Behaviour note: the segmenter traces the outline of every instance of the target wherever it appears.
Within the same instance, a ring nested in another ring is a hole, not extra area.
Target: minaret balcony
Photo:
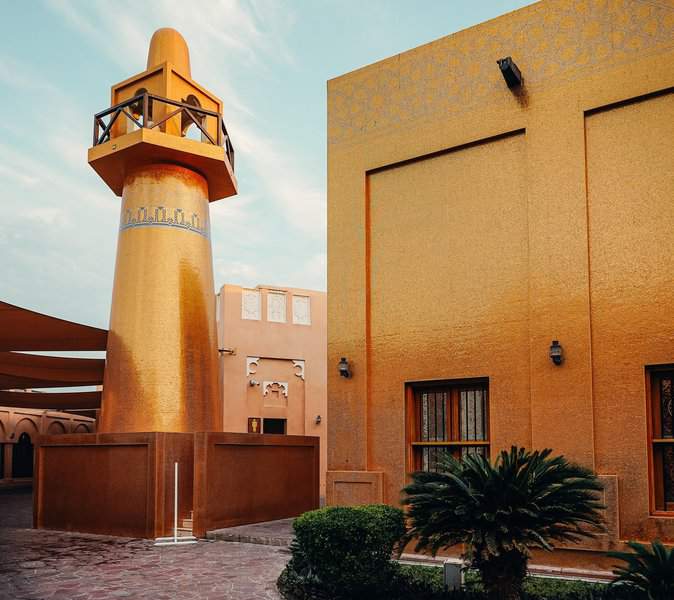
[[[211,201],[237,194],[237,187],[234,175],[234,149],[221,114],[201,107],[196,97],[188,96],[187,101],[177,101],[145,91],[94,115],[93,145],[89,150],[89,162],[116,195],[121,197],[126,173],[137,166],[153,163],[168,163],[181,165],[201,173],[208,181],[209,197]]]

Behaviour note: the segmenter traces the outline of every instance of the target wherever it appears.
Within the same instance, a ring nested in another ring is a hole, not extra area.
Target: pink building
[[[321,498],[325,496],[327,387],[326,380],[326,293],[303,289],[262,286],[247,289],[236,285],[224,284],[217,297],[218,342],[219,346],[224,409],[224,431],[316,436],[320,438],[321,484]]]

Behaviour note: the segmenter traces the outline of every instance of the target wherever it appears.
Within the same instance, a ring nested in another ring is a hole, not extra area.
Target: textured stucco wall
[[[325,494],[325,473],[327,465],[326,433],[327,425],[326,349],[326,293],[312,290],[259,286],[261,301],[259,319],[242,319],[242,287],[226,283],[220,290],[218,314],[219,347],[235,350],[235,354],[222,354],[220,360],[224,425],[224,432],[247,432],[248,417],[287,419],[287,434],[320,437],[320,450],[321,496]],[[267,312],[267,293],[281,290],[287,295],[286,323],[269,322]],[[310,325],[293,323],[292,299],[294,295],[310,298]],[[264,381],[275,381],[289,384],[287,398],[276,389],[264,394]],[[247,369],[247,357],[260,358],[258,362]],[[300,369],[293,361],[304,361],[304,369]],[[248,385],[253,379],[261,385]],[[316,416],[321,416],[321,423],[316,423]]]
[[[617,479],[617,490],[609,495],[613,539],[660,537],[674,541],[674,525],[670,519],[649,517],[648,454],[646,427],[645,366],[674,362],[674,301],[670,236],[674,217],[673,145],[674,87],[674,2],[571,2],[547,0],[328,81],[328,366],[348,356],[355,376],[347,381],[328,368],[328,473],[339,472],[340,502],[348,501],[347,472],[353,472],[354,496],[362,493],[362,472],[382,473],[382,500],[396,505],[405,476],[404,384],[409,380],[489,377],[491,455],[513,443],[552,449]],[[526,78],[523,91],[514,94],[503,82],[495,61],[511,54]],[[554,338],[563,344],[566,359],[562,367],[552,366],[547,349]]]

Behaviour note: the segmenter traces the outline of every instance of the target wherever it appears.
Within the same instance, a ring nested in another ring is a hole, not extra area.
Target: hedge
[[[383,504],[355,507],[329,507],[305,513],[294,521],[295,540],[291,546],[292,558],[280,581],[281,587],[295,590],[295,598],[301,589],[308,591],[311,597],[347,598],[356,600],[360,598],[375,598],[384,590],[388,590],[398,565],[390,559],[405,530],[403,511]]]

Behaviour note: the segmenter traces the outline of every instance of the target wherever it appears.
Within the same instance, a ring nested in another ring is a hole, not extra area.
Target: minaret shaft
[[[202,176],[187,168],[166,164],[151,164],[136,169],[125,177],[120,222],[101,417],[99,428],[101,432],[169,431],[176,432],[214,431],[222,428],[221,406],[218,400],[218,371],[214,289],[211,252],[207,182]]]

